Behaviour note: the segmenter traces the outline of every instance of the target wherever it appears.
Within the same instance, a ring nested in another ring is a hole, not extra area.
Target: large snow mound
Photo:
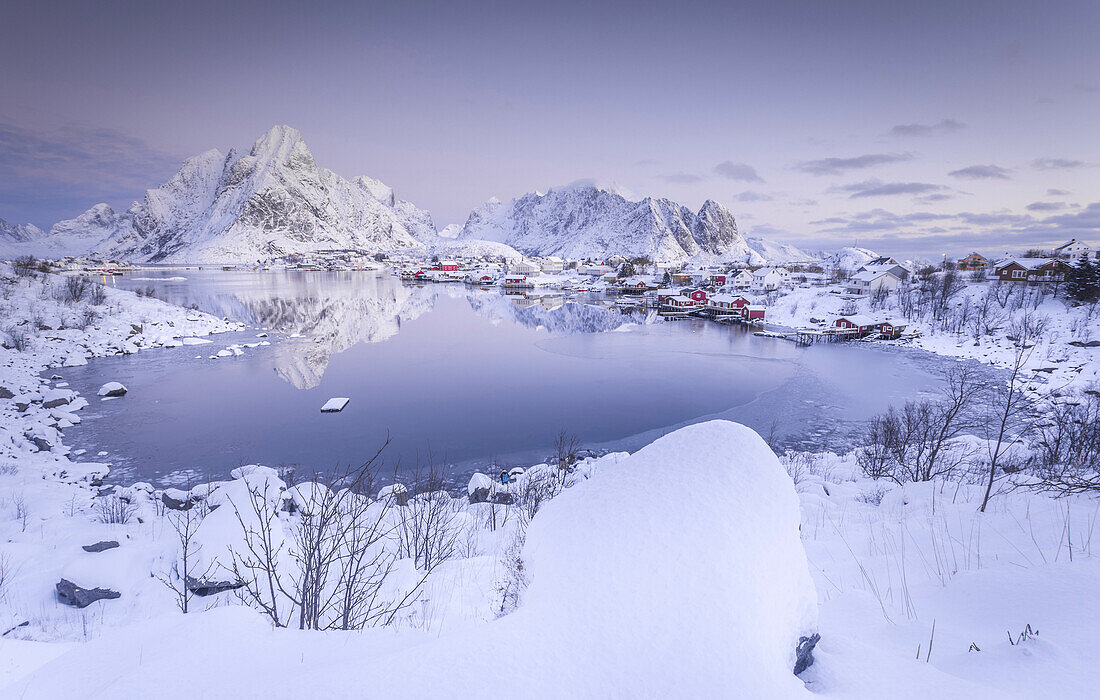
[[[531,523],[523,555],[532,581],[517,611],[497,621],[453,629],[437,637],[376,629],[350,634],[270,630],[254,612],[221,610],[144,622],[82,645],[8,688],[22,697],[139,697],[154,689],[159,696],[193,697],[202,687],[223,697],[335,697],[366,693],[374,697],[426,698],[583,697],[794,697],[809,693],[792,673],[797,640],[817,628],[816,596],[799,534],[799,502],[792,482],[766,444],[749,427],[716,420],[673,432],[548,502]],[[179,678],[201,679],[201,684],[174,682]]]

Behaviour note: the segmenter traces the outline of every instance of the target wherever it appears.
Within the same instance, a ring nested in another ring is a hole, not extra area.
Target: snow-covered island
[[[1090,550],[1096,507],[1097,406],[1090,341],[1099,329],[1092,309],[1020,285],[998,303],[994,285],[977,281],[956,290],[941,317],[912,321],[922,332],[899,342],[1017,370],[1003,387],[977,387],[961,368],[940,396],[922,398],[872,423],[866,441],[845,454],[774,452],[754,431],[726,420],[698,423],[670,433],[634,453],[591,454],[563,435],[555,454],[527,468],[475,475],[461,494],[442,489],[438,473],[398,480],[379,461],[307,477],[260,465],[244,465],[222,480],[163,489],[147,483],[104,486],[107,465],[74,460],[62,439],[89,400],[127,401],[125,385],[107,382],[93,398],[68,389],[63,369],[97,357],[202,343],[209,334],[240,330],[242,325],[58,272],[4,268],[0,468],[0,694],[21,697],[93,696],[339,696],[364,691],[398,697],[716,696],[877,698],[881,697],[1088,696],[1093,593],[1100,569]],[[760,294],[774,322],[791,327],[813,325],[813,318],[904,313],[899,295],[836,295],[825,286],[792,287]],[[988,325],[942,322],[986,301]],[[1003,411],[1008,430],[997,431],[976,406]],[[1013,395],[1038,402],[1043,421],[1027,417]],[[968,421],[949,422],[947,408],[967,400]]]

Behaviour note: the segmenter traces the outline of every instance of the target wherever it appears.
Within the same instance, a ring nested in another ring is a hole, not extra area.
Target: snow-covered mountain
[[[770,256],[804,257],[798,250],[781,247],[761,239],[747,240],[740,234],[733,214],[716,202],[708,199],[697,213],[671,200],[647,197],[637,201],[628,199],[620,193],[588,184],[579,184],[550,190],[546,193],[530,193],[506,203],[493,198],[471,213],[458,235],[459,240],[481,239],[505,243],[528,255],[554,255],[567,258],[602,257],[611,253],[647,256],[655,260],[675,260],[701,258],[757,264],[778,261]]]
[[[97,205],[77,218],[56,223],[47,242],[52,249],[70,254],[93,253],[113,258],[144,262],[253,262],[296,252],[343,248],[377,251],[416,246],[437,236],[429,213],[395,197],[392,188],[367,176],[348,181],[317,164],[297,130],[277,125],[256,141],[246,155],[209,150],[184,162],[179,172],[163,186],[147,191],[144,198],[119,215],[106,205]]]
[[[29,223],[20,225],[10,223],[0,218],[0,256],[7,258],[21,255],[26,253],[31,245],[45,237],[46,233],[36,226]]]
[[[858,247],[844,247],[830,254],[825,254],[821,256],[824,260],[824,267],[829,270],[838,269],[850,272],[857,270],[862,266],[879,257],[878,253],[869,249]]]

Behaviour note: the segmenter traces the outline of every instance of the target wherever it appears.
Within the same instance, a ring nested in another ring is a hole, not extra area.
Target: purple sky
[[[0,10],[4,83],[0,108],[0,218],[46,226],[103,200],[121,208],[171,175],[181,159],[209,148],[246,147],[272,124],[283,123],[299,128],[319,163],[347,177],[367,173],[393,186],[399,196],[431,211],[438,227],[460,221],[488,196],[508,197],[588,178],[641,195],[663,195],[695,207],[710,197],[731,207],[744,231],[816,249],[856,243],[899,255],[960,255],[975,247],[990,254],[1069,238],[1100,240],[1100,3],[1093,0],[1037,3],[1008,0],[963,3],[931,1],[923,3],[859,2],[658,3],[630,2],[479,3],[296,3],[6,2]]]

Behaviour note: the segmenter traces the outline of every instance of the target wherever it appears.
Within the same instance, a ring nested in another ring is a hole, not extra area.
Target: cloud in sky
[[[854,199],[883,196],[906,195],[925,195],[946,190],[945,186],[928,183],[916,182],[886,182],[876,179],[864,181],[830,188],[830,192],[843,192],[849,194],[849,198]]]
[[[774,197],[770,195],[750,190],[746,190],[734,196],[734,200],[740,202],[767,202],[774,201]]]
[[[953,119],[944,119],[939,122],[931,124],[916,123],[896,125],[891,129],[890,133],[895,136],[904,137],[919,137],[941,135],[956,132],[965,128],[965,124]]]
[[[1071,194],[1069,191],[1055,188],[1051,188],[1046,191],[1046,196],[1066,196]]]
[[[1026,206],[1027,211],[1058,211],[1066,208],[1068,206],[1063,202],[1034,202]]]
[[[1085,161],[1060,158],[1051,158],[1040,158],[1033,161],[1032,164],[1036,169],[1045,170],[1050,170],[1073,169],[1082,167],[1086,165]]]
[[[16,220],[33,221],[44,227],[52,225],[56,210],[68,211],[74,215],[101,201],[123,206],[141,196],[145,189],[159,185],[178,169],[183,159],[151,147],[141,140],[111,129],[72,125],[52,130],[36,130],[0,123],[0,206],[5,214]]]
[[[913,160],[912,154],[906,153],[880,154],[868,154],[847,158],[840,158],[834,157],[800,162],[794,166],[796,170],[815,175],[840,175],[850,171],[863,169],[876,166]]]
[[[953,177],[968,179],[1010,179],[1010,171],[1002,167],[990,164],[991,165],[975,165],[952,171],[947,174]]]
[[[737,163],[730,161],[725,161],[718,164],[713,168],[715,173],[727,179],[752,182],[765,182],[753,167],[744,163]]]

